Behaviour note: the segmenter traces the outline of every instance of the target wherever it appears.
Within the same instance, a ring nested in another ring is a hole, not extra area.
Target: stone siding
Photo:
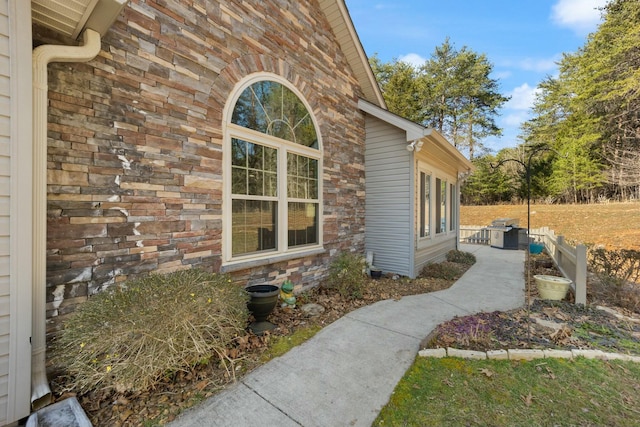
[[[288,276],[299,288],[317,285],[324,276],[331,257],[343,249],[364,249],[364,119],[356,104],[361,91],[316,0],[300,2],[286,1],[132,0],[103,40],[101,53],[92,62],[49,65],[48,201],[47,312],[50,333],[56,330],[61,318],[89,296],[111,285],[139,275],[195,267],[218,272],[221,266],[222,216],[223,109],[236,83],[251,73],[270,72],[286,78],[305,96],[319,125],[324,151],[322,222],[324,227],[324,254],[257,267],[231,273],[239,284],[263,282],[281,283]]]

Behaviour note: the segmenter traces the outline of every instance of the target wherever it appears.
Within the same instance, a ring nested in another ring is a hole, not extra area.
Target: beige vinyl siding
[[[11,172],[10,125],[11,104],[10,81],[10,48],[8,8],[8,0],[1,0],[0,5],[0,26],[2,30],[0,36],[0,284],[0,421],[0,426],[8,422],[7,417],[9,386],[10,324],[10,315],[11,311],[10,302],[10,217],[9,213],[10,199],[10,176]]]
[[[31,352],[29,340],[31,333],[31,180],[31,61],[30,2],[22,0],[0,0],[0,425],[10,424],[28,415],[30,410],[30,376]]]
[[[408,276],[412,276],[412,229],[413,217],[411,207],[412,178],[411,155],[406,149],[406,132],[371,116],[366,116],[366,147],[365,154],[366,176],[366,207],[365,211],[366,227],[365,248],[374,253],[374,265],[384,271],[391,271]]]
[[[419,275],[421,271],[427,263],[431,263],[444,261],[446,258],[446,253],[456,248],[456,240],[455,231],[448,234],[450,235],[435,239],[429,245],[416,249],[415,258],[415,266],[414,275]]]

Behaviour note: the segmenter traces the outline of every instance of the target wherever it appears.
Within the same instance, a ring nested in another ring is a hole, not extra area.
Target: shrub
[[[152,275],[128,282],[92,297],[71,316],[53,345],[52,360],[54,365],[67,371],[71,378],[70,388],[81,392],[99,388],[114,389],[120,392],[146,390],[157,384],[168,374],[189,369],[199,363],[206,363],[212,358],[226,365],[226,350],[237,336],[243,335],[248,319],[247,302],[248,296],[244,290],[233,284],[227,276],[207,273],[199,270],[188,270],[162,275]]]
[[[454,280],[461,276],[461,271],[459,267],[456,263],[451,262],[447,262],[433,263],[425,265],[422,271],[421,275],[422,277],[440,279],[450,280]]]
[[[348,252],[342,252],[331,264],[329,269],[328,286],[337,290],[341,296],[352,299],[362,299],[364,288],[366,282],[365,269],[366,261],[364,257]]]
[[[600,280],[591,287],[591,292],[603,300],[616,305],[640,313],[640,251],[627,249],[617,250],[607,250],[603,248],[596,248],[589,251],[590,267],[596,274]]]
[[[622,284],[629,282],[638,282],[640,279],[640,251],[627,249],[617,250],[607,250],[603,248],[598,248],[590,250],[590,263],[592,268],[599,275],[618,280]]]
[[[473,265],[476,261],[476,257],[472,253],[456,250],[450,250],[446,256],[446,260],[450,262],[458,263],[468,265]]]

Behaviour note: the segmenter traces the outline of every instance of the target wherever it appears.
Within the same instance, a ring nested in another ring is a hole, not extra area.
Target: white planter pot
[[[564,299],[572,281],[569,279],[562,277],[546,275],[535,275],[534,277],[540,297],[543,299],[556,300],[560,300]]]

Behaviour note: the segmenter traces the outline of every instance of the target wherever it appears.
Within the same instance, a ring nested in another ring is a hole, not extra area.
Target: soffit
[[[32,21],[67,37],[76,39],[85,28],[90,28],[104,35],[128,0],[31,0],[32,10]]]
[[[96,4],[99,0],[32,0],[32,18],[33,22],[53,30],[68,37],[75,39],[79,34]]]

